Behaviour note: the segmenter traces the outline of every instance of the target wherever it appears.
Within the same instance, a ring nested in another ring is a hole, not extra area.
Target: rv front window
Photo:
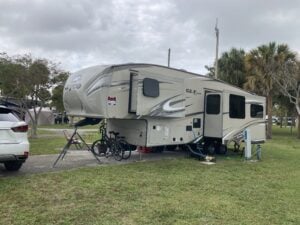
[[[209,114],[219,114],[220,112],[220,95],[218,94],[211,94],[207,96],[206,101],[207,101],[206,106],[206,113]]]
[[[255,104],[251,104],[250,107],[251,117],[254,118],[263,118],[263,106],[261,105]]]
[[[236,95],[230,94],[229,105],[229,114],[230,118],[244,119],[245,117],[245,97],[243,96]]]
[[[157,80],[149,78],[145,78],[143,81],[143,95],[147,97],[158,97],[159,95],[159,82]]]

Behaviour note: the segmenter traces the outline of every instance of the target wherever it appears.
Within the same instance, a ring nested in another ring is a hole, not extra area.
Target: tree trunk
[[[285,116],[284,120],[285,128],[287,127],[287,116],[288,118],[287,114],[288,116],[287,111],[285,111]]]
[[[31,116],[32,128],[31,132],[31,136],[29,137],[33,138],[37,138],[38,137],[37,133],[38,121],[42,108],[40,105],[40,108],[39,108],[37,112],[35,107],[34,109],[33,107],[34,116]]]
[[[37,120],[33,120],[35,121],[32,121],[32,129],[31,138],[37,138]]]
[[[297,138],[300,139],[300,114],[298,114],[298,123],[297,134]]]
[[[267,139],[272,139],[272,106],[273,108],[272,103],[272,96],[270,93],[267,97],[267,113],[268,117],[267,126],[267,136],[266,134]]]

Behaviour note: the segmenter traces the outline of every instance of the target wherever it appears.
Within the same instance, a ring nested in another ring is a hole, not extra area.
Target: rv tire
[[[214,143],[210,143],[210,144],[205,146],[205,150],[206,154],[210,155],[214,155],[216,152],[216,145]]]
[[[154,146],[154,151],[158,153],[161,153],[165,150],[165,146],[156,146],[155,148]]]
[[[167,145],[166,148],[167,151],[175,151],[177,147],[177,145]]]
[[[218,149],[217,153],[220,154],[221,154],[225,155],[227,152],[227,146],[225,145],[220,145],[218,148]]]

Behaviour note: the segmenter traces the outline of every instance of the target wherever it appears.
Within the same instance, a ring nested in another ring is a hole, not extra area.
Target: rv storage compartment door
[[[184,85],[184,80],[182,79],[152,75],[139,74],[139,81],[137,103],[137,115],[142,116],[167,117],[185,117],[185,104]]]
[[[206,93],[205,98],[205,105],[204,132],[204,136],[209,137],[220,138],[222,137],[223,121],[222,101],[222,97],[221,93]]]

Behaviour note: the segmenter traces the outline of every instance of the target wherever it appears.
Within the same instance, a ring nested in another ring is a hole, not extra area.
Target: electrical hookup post
[[[247,161],[253,161],[252,158],[252,147],[254,147],[255,151],[253,155],[254,156],[256,156],[256,159],[259,160],[261,159],[261,146],[260,144],[256,144],[256,146],[252,146],[251,137],[251,132],[249,128],[246,128],[243,133],[245,145],[244,155],[244,159]]]

